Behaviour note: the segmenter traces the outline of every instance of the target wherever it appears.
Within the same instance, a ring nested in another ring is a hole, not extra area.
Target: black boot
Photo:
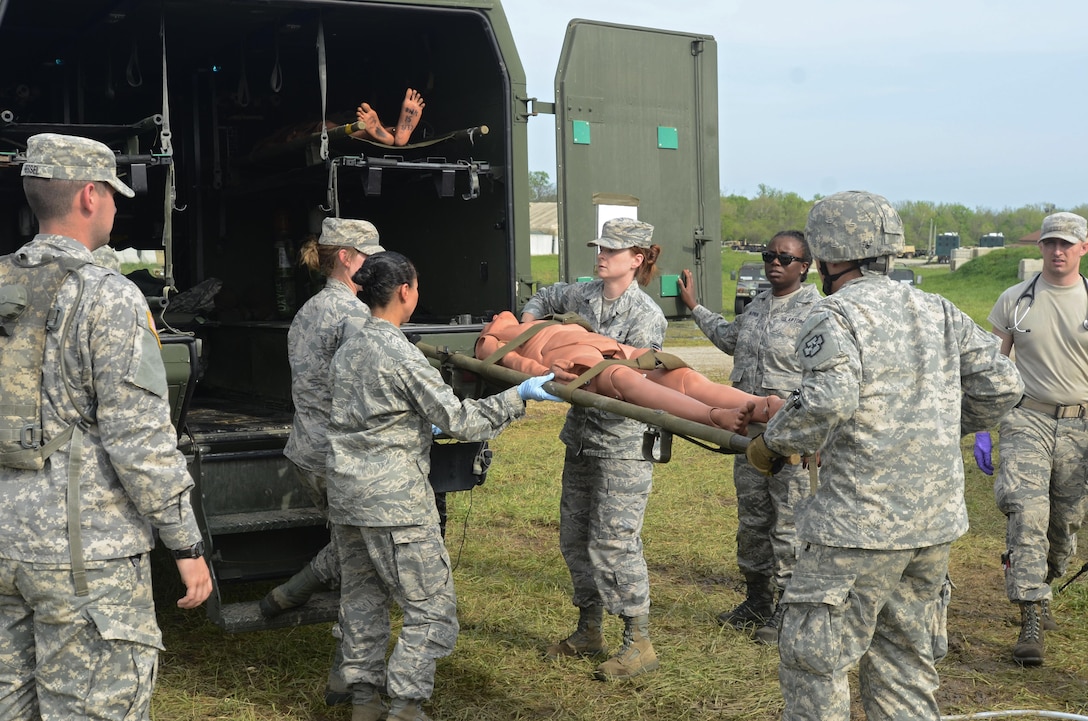
[[[773,613],[766,623],[755,631],[753,637],[756,642],[766,645],[774,646],[778,646],[779,633],[784,612],[784,606],[779,598]]]
[[[731,626],[739,630],[762,626],[769,620],[774,611],[774,599],[770,576],[746,573],[746,598],[736,607],[730,611],[722,612],[717,618],[719,624]]]
[[[1055,631],[1059,629],[1059,626],[1051,614],[1049,600],[1043,600],[1039,602],[1042,621],[1042,627],[1044,631]]]
[[[1023,666],[1038,666],[1043,664],[1044,658],[1044,632],[1042,626],[1042,615],[1039,604],[1034,602],[1020,602],[1021,616],[1021,631],[1017,642],[1013,650],[1014,661]]]

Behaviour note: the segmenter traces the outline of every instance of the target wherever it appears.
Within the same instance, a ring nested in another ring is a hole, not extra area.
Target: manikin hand
[[[554,377],[555,381],[565,384],[575,380],[580,374],[574,372],[574,365],[572,361],[566,360],[556,360],[550,369]]]

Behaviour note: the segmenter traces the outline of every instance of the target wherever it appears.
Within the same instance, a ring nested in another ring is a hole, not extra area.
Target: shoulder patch
[[[806,358],[811,358],[817,355],[823,347],[824,343],[824,337],[823,333],[817,333],[805,339],[802,348],[802,353]]]
[[[816,368],[841,354],[840,339],[837,333],[837,322],[830,314],[817,312],[809,315],[804,324],[801,335],[796,345],[803,367],[810,368]]]

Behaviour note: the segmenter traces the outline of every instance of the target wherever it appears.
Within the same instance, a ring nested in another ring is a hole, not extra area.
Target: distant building
[[[530,230],[530,249],[531,255],[557,255],[559,251],[558,223],[556,202],[531,202],[529,214]]]

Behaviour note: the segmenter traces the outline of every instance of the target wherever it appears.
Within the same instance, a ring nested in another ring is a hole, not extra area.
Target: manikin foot
[[[420,93],[408,87],[403,101],[400,116],[395,131],[394,145],[401,146],[406,145],[420,120],[425,104]]]
[[[363,102],[357,110],[357,118],[359,122],[363,123],[366,129],[365,134],[377,142],[388,145],[393,145],[395,140],[393,134],[383,126],[376,112],[370,107],[368,103]]]

